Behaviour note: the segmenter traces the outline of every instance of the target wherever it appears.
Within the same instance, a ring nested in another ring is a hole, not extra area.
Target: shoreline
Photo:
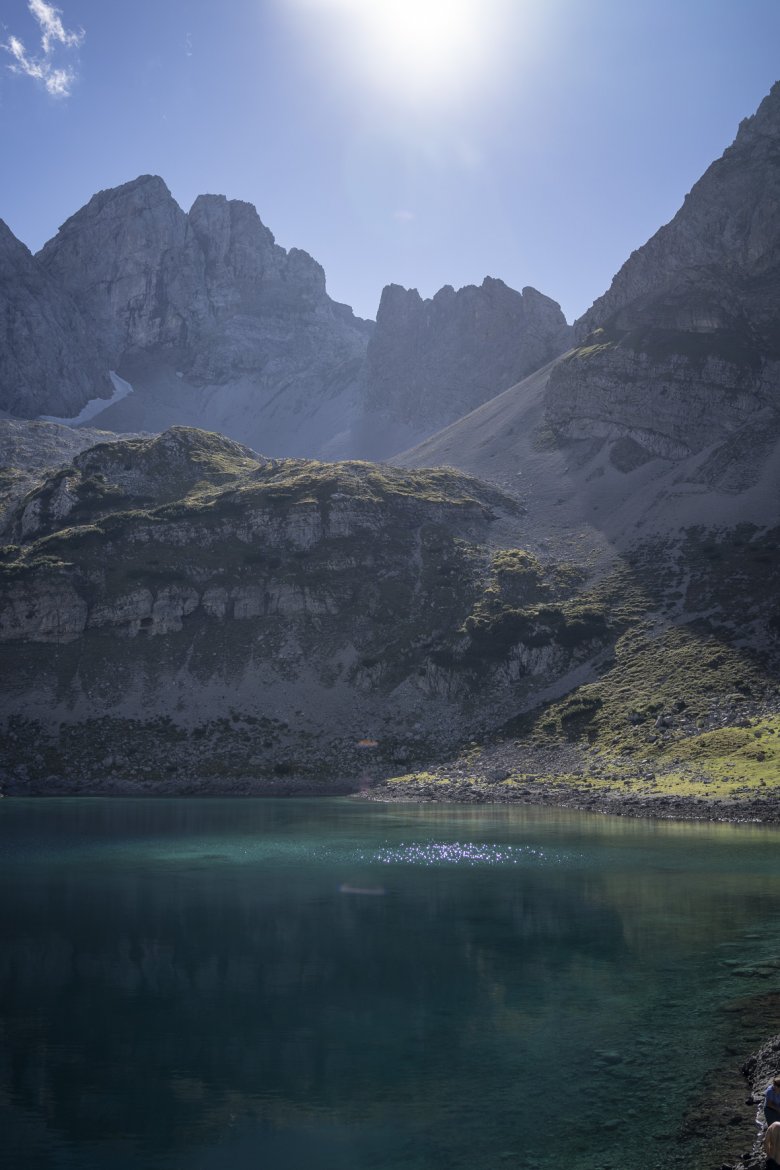
[[[645,820],[671,820],[720,824],[780,826],[780,801],[773,797],[717,799],[666,793],[655,795],[616,792],[613,788],[590,786],[586,782],[576,787],[550,777],[523,786],[485,779],[443,780],[433,773],[423,772],[399,778],[389,778],[367,783],[365,779],[325,785],[309,778],[288,777],[283,782],[245,776],[215,783],[213,778],[191,778],[173,783],[167,778],[164,784],[150,780],[84,783],[75,788],[64,780],[44,785],[15,785],[0,792],[0,799],[139,798],[161,799],[214,798],[257,799],[346,797],[375,803],[497,805],[510,805],[540,808],[561,808],[588,813]]]
[[[780,1022],[780,992],[770,992],[767,997],[753,996],[726,1009],[734,1022],[729,1036],[725,1038],[722,1060],[715,1064],[692,1097],[676,1131],[669,1166],[685,1170],[764,1170],[766,1162],[762,1147],[765,1128],[763,1113],[763,1094],[766,1086],[780,1068],[780,1034],[767,1034],[767,1028],[776,1028]]]
[[[780,1032],[764,1040],[760,1048],[752,1053],[742,1065],[740,1070],[747,1096],[744,1101],[749,1110],[757,1110],[752,1127],[740,1127],[740,1131],[734,1134],[730,1143],[732,1150],[736,1140],[743,1137],[742,1146],[747,1145],[751,1135],[753,1139],[747,1150],[743,1150],[731,1163],[723,1163],[725,1170],[765,1170],[767,1160],[763,1150],[763,1139],[765,1131],[763,1108],[763,1095],[767,1085],[780,1070]],[[731,1121],[726,1121],[726,1126],[733,1125]],[[752,1115],[748,1112],[748,1122]]]
[[[476,782],[444,787],[442,781],[405,779],[401,781],[383,782],[375,787],[354,793],[354,797],[381,803],[455,803],[475,805],[501,804],[545,808],[566,808],[574,811],[649,820],[679,820],[715,823],[780,825],[780,803],[772,798],[718,799],[673,795],[645,796],[569,786],[552,781],[542,783],[532,789],[516,792],[501,787],[501,783]]]
[[[453,756],[409,761],[406,774],[394,773],[392,761],[376,757],[357,772],[314,769],[285,775],[160,773],[150,769],[122,775],[22,776],[9,769],[0,771],[0,797],[146,797],[163,798],[218,797],[252,798],[341,797],[387,803],[510,804],[543,808],[565,808],[581,812],[639,819],[780,826],[780,777],[770,765],[748,784],[745,777],[733,773],[726,782],[693,767],[683,771],[659,767],[659,761],[623,753],[608,755],[576,743],[558,742],[551,746],[507,738],[480,744],[474,742]]]
[[[748,782],[736,772],[725,781],[716,779],[702,768],[690,767],[683,771],[651,757],[644,758],[622,753],[610,755],[573,742],[546,746],[508,738],[473,745],[447,761],[379,781],[358,795],[377,801],[439,802],[515,804],[567,808],[579,811],[634,818],[780,825],[780,786],[773,770],[767,769],[765,775]]]

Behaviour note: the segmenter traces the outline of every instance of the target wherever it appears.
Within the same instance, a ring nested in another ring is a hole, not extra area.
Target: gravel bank
[[[602,788],[589,790],[585,787],[570,787],[561,781],[538,782],[527,788],[509,788],[496,783],[477,781],[443,785],[440,781],[405,780],[401,783],[390,782],[356,794],[365,799],[390,802],[436,802],[522,804],[543,807],[562,807],[615,816],[662,819],[740,823],[780,824],[780,806],[775,798],[723,800],[669,795],[645,796]]]

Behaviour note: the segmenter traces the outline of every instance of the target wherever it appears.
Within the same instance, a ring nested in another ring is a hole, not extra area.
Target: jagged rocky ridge
[[[23,417],[46,415],[72,420],[87,401],[112,395],[105,371],[116,370],[133,386],[133,393],[101,410],[100,425],[119,431],[154,431],[182,423],[208,427],[246,440],[271,454],[374,457],[388,455],[451,420],[565,348],[569,332],[558,305],[529,288],[520,295],[496,280],[458,291],[443,289],[432,302],[393,286],[383,296],[376,329],[327,296],[324,271],[305,251],[279,247],[251,204],[214,195],[199,195],[188,214],[179,207],[161,178],[148,175],[93,196],[34,257],[6,230],[0,237],[0,302],[4,296],[10,323],[4,368],[0,366],[0,407]],[[393,312],[400,299],[407,308]]]
[[[591,436],[610,440],[630,438],[647,457],[684,458],[720,442],[741,445],[732,459],[716,461],[707,471],[709,481],[731,475],[736,462],[740,465],[734,488],[757,474],[766,453],[780,438],[780,92],[778,82],[753,116],[742,123],[735,141],[695,185],[676,216],[628,259],[608,290],[574,326],[582,345],[552,372],[547,392],[546,415],[550,428],[563,439]]]
[[[364,374],[367,429],[376,427],[375,419],[384,418],[385,447],[381,455],[391,455],[426,432],[431,433],[461,417],[562,353],[571,342],[571,331],[557,303],[529,286],[519,293],[498,280],[486,277],[481,286],[444,287],[431,299],[422,299],[417,291],[390,284],[383,290],[375,329],[369,340]]]
[[[516,503],[501,493],[453,471],[408,473],[361,463],[324,465],[293,460],[269,461],[222,437],[178,428],[156,438],[97,445],[49,477],[12,512],[3,553],[0,627],[8,678],[2,712],[8,764],[3,780],[8,791],[151,788],[208,784],[228,790],[265,791],[281,784],[329,785],[396,769],[491,728],[537,690],[603,653],[610,640],[608,621],[579,607],[573,596],[578,578],[573,569],[546,567],[525,552],[497,552],[493,532],[523,526]],[[494,600],[505,596],[518,611],[513,624],[498,626],[490,621]]]
[[[101,424],[119,430],[157,430],[171,423],[198,422],[261,443],[269,451],[295,448],[297,428],[303,430],[297,446],[312,446],[317,425],[330,437],[344,427],[352,409],[370,326],[327,296],[323,269],[304,251],[279,247],[251,204],[210,195],[198,196],[188,215],[178,205],[159,176],[143,176],[116,189],[101,192],[66,222],[36,257],[49,278],[68,292],[93,327],[105,363],[126,375],[135,392],[103,413]],[[316,426],[310,419],[320,411]]]

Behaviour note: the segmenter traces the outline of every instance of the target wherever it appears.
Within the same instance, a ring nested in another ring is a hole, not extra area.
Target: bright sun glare
[[[498,43],[502,9],[507,0],[293,0],[313,20],[309,31],[315,34],[319,47],[337,64],[346,68],[361,81],[398,99],[439,99],[447,101],[469,89],[484,76]]]

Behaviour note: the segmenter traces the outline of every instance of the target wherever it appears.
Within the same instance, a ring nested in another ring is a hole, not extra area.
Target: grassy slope
[[[780,797],[780,706],[778,633],[780,624],[772,567],[776,562],[778,533],[744,530],[720,538],[692,532],[681,547],[649,548],[577,599],[578,608],[609,625],[614,635],[613,654],[599,677],[518,718],[506,729],[507,737],[472,750],[436,769],[395,778],[390,791],[444,798],[459,788],[463,798],[542,798],[564,788],[575,794],[605,794],[654,799],[672,796],[707,802]]]

